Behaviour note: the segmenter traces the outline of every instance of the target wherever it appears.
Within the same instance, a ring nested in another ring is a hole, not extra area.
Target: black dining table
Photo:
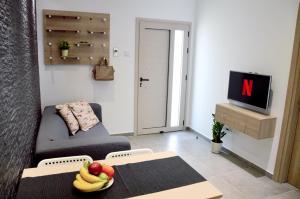
[[[175,155],[161,158],[145,158],[145,161],[124,161],[113,166],[115,172],[113,185],[107,189],[90,193],[83,193],[73,187],[73,181],[75,180],[75,176],[79,173],[79,168],[77,171],[52,173],[34,176],[34,170],[31,171],[32,176],[23,176],[20,181],[16,199],[53,199],[57,198],[70,199],[78,199],[87,198],[92,199],[105,198],[109,199],[128,198],[152,194],[166,191],[187,186],[192,186],[196,184],[207,182],[205,178],[195,170],[180,157]],[[214,198],[220,197],[221,193],[216,190],[215,197]],[[43,168],[37,168],[37,172],[42,169],[47,170],[47,166]]]

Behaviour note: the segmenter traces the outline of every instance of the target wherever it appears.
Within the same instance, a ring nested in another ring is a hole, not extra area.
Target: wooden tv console
[[[215,117],[216,121],[220,122],[226,125],[231,128],[236,130],[242,133],[244,133],[256,139],[261,139],[270,138],[274,137],[274,134],[276,122],[276,117],[265,115],[246,109],[227,103],[223,104],[216,104]]]

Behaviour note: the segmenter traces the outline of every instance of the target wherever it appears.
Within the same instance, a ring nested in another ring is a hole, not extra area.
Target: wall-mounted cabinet
[[[92,65],[97,64],[102,57],[109,59],[110,24],[110,14],[98,13],[76,12],[69,11],[43,10],[44,22],[44,48],[45,64],[49,65],[58,64],[88,64]],[[59,48],[59,41],[66,41],[70,44],[69,55],[66,57],[61,55],[61,51]]]
[[[270,138],[274,136],[275,127],[276,123],[276,117],[265,115],[248,110],[231,104],[226,103],[224,104],[216,104],[215,119],[218,121],[242,133],[244,133],[256,139]]]

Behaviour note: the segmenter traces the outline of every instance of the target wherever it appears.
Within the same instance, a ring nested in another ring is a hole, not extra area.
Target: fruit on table
[[[100,190],[100,189],[107,183],[103,181],[94,183],[90,183],[86,182],[86,183],[80,181],[76,179],[77,180],[73,181],[73,186],[80,190],[80,191],[85,192],[92,192]]]
[[[99,177],[101,180],[102,181],[108,181],[109,179],[109,177],[106,173],[102,172],[101,172],[99,176]]]
[[[114,175],[114,171],[113,167],[106,165],[101,165],[100,163],[96,162],[91,163],[89,162],[84,162],[83,167],[80,168],[80,172],[76,175],[76,179],[73,182],[73,186],[79,190],[83,192],[91,192],[98,191],[107,185]]]
[[[86,181],[90,183],[96,183],[101,181],[99,177],[97,176],[95,176],[89,173],[87,169],[85,167],[81,167],[80,172],[80,176]]]
[[[108,165],[102,165],[102,172],[106,173],[108,176],[110,180],[114,175],[114,171],[113,167],[112,167]]]
[[[88,169],[88,168],[90,164],[90,162],[88,161],[84,161],[83,166],[84,168]]]
[[[88,169],[89,173],[94,175],[97,176],[101,173],[102,169],[102,168],[101,164],[97,162],[94,162],[88,166]]]
[[[77,180],[82,183],[85,184],[92,184],[88,182],[83,179],[80,174],[77,174],[76,176],[76,180]]]

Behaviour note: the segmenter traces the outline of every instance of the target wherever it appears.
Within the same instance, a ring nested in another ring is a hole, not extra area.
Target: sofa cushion
[[[63,104],[65,105],[57,105],[56,108],[66,123],[69,129],[71,134],[74,135],[79,129],[79,124],[77,120],[70,109],[69,108],[67,104]]]
[[[95,137],[109,136],[109,134],[107,130],[102,123],[99,123],[97,124],[93,127],[88,130],[88,132],[87,132],[80,130],[73,136],[70,136],[69,139],[70,140],[80,139],[88,136],[90,137],[97,136]]]
[[[83,137],[80,139],[58,140],[51,142],[40,143],[43,144],[36,153],[36,161],[49,158],[61,157],[81,155],[87,155],[91,156],[95,160],[100,160],[105,158],[107,154],[111,152],[129,150],[131,149],[130,144],[128,138],[121,136],[90,136],[88,132],[87,134],[85,134],[89,136]],[[75,136],[69,136],[73,138]]]
[[[86,131],[87,131],[98,123],[99,123],[99,120],[93,111],[91,107],[87,102],[83,101],[79,101],[79,102],[68,103],[68,105],[75,116],[78,122],[81,129],[81,130]]]

